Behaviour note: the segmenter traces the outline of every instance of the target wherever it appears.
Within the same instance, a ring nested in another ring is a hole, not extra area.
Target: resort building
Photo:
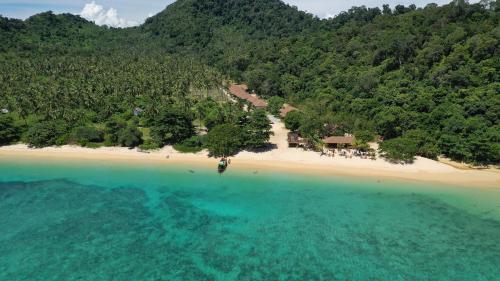
[[[280,111],[280,116],[281,118],[285,118],[287,114],[293,111],[298,110],[298,109],[290,105],[286,104],[285,104]]]
[[[301,135],[297,132],[289,132],[288,135],[288,141],[289,147],[298,147],[305,144],[306,142],[306,140],[300,136]]]
[[[344,136],[332,136],[324,138],[323,141],[326,146],[332,148],[336,148],[343,147],[348,148],[353,146],[355,141],[355,137],[351,135],[346,135]]]
[[[247,85],[241,84],[232,84],[229,88],[229,90],[230,94],[241,100],[246,101],[253,105],[255,108],[260,109],[266,109],[268,105],[268,103],[264,100],[258,97],[257,95],[249,93]]]

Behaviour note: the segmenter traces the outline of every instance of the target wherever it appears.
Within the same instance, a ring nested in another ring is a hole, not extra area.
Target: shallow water
[[[0,160],[0,280],[315,280],[498,280],[500,272],[500,194],[497,190],[421,185],[393,182],[362,181],[338,177],[317,177],[267,173],[244,172],[229,170],[222,177],[213,171],[200,168],[120,165],[107,163],[44,162]]]

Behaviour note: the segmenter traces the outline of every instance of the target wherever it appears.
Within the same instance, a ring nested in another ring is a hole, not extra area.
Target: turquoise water
[[[420,185],[372,180],[360,181],[337,177],[311,177],[262,172],[229,170],[222,176],[211,170],[189,167],[162,167],[142,164],[137,166],[105,163],[43,162],[16,160],[0,160],[0,280],[293,280],[500,280],[500,193],[495,189],[466,188]]]

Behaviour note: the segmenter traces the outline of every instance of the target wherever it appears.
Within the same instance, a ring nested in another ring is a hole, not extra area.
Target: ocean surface
[[[428,185],[372,179],[364,180],[340,177],[305,176],[259,171],[239,171],[231,168],[221,176],[213,169],[182,166],[166,166],[126,163],[58,161],[52,162],[0,159],[0,281],[31,280],[146,280],[197,280],[430,280],[491,281],[500,280],[500,193],[497,189]]]

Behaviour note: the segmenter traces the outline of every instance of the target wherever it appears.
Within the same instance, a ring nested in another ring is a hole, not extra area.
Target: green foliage
[[[104,145],[101,143],[94,143],[90,142],[92,143],[88,143],[84,146],[87,148],[96,149],[101,147]]]
[[[15,124],[15,121],[13,117],[7,114],[1,114],[0,112],[0,145],[3,145],[10,144],[18,140],[20,136],[21,132],[21,131],[20,127]]]
[[[204,137],[200,136],[194,136],[188,139],[187,139],[180,143],[174,145],[174,149],[180,152],[185,153],[195,153],[200,152],[203,148]]]
[[[422,130],[412,130],[407,132],[404,136],[382,142],[380,145],[380,149],[384,156],[390,160],[397,162],[399,161],[404,162],[409,162],[413,161],[414,156],[420,156],[436,160],[440,153],[436,142],[432,136],[428,135],[426,131]]]
[[[252,149],[256,149],[264,147],[268,144],[271,133],[272,135],[271,129],[272,127],[268,118],[264,110],[256,110],[251,112],[248,118],[248,120],[244,128],[245,138],[245,146]]]
[[[31,147],[39,148],[48,146],[65,144],[66,140],[65,135],[67,132],[67,126],[63,122],[59,121],[43,121],[30,126],[24,137],[24,141]]]
[[[283,106],[285,101],[284,98],[277,96],[272,96],[268,101],[268,111],[272,114],[276,116],[279,116],[280,111]]]
[[[86,146],[90,143],[98,143],[103,141],[104,139],[104,134],[103,132],[98,130],[94,127],[87,127],[83,126],[85,127],[78,127],[74,129],[72,135],[72,139],[82,146]]]
[[[362,141],[358,139],[356,139],[354,146],[357,150],[364,152],[368,152],[368,151],[372,150],[370,147],[367,143]]]
[[[119,137],[120,137],[119,133],[127,127],[127,123],[124,120],[117,116],[114,116],[109,120],[105,123],[106,128],[105,145],[107,146],[111,146],[118,145],[119,143]]]
[[[401,135],[404,129],[405,117],[406,112],[402,109],[398,107],[386,107],[381,110],[377,115],[374,116],[375,120],[377,131],[381,133],[384,138],[388,139],[396,137]]]
[[[362,142],[366,143],[374,141],[376,137],[374,133],[366,130],[360,130],[355,133],[355,135],[354,133],[356,140],[360,140]]]
[[[301,125],[303,121],[303,113],[302,113],[298,111],[293,111],[289,113],[288,113],[284,119],[284,121],[286,128],[292,131],[297,131]]]
[[[231,1],[209,0],[204,1],[192,0],[182,0],[175,2],[162,12],[146,20],[146,22],[141,28],[152,40],[162,42],[167,50],[176,53],[190,54],[194,53],[199,54],[202,58],[225,68],[235,76],[240,76],[248,66],[253,49],[264,51],[268,46],[268,38],[276,39],[295,34],[314,32],[321,23],[319,19],[307,14],[276,0],[235,0]]]
[[[226,112],[220,107],[216,106],[209,111],[204,120],[205,124],[205,125],[209,130],[216,126],[224,123],[227,118]]]
[[[134,148],[135,147],[141,144],[142,144],[142,135],[143,135],[141,131],[139,131],[137,127],[132,125],[128,125],[128,126],[119,130],[117,134],[117,138],[118,144],[124,147]]]
[[[412,130],[407,132],[403,137],[414,142],[417,148],[416,155],[432,159],[436,159],[439,155],[439,150],[436,142],[434,138],[429,135],[426,131],[422,130]]]
[[[166,109],[154,116],[151,125],[151,136],[155,142],[163,144],[172,144],[180,142],[194,135],[194,130],[192,114],[188,111],[182,110],[171,107]]]
[[[417,145],[415,141],[408,138],[400,137],[385,141],[380,144],[380,151],[383,157],[384,157],[390,161],[400,163],[409,163],[413,162],[418,150]]]
[[[243,146],[243,133],[241,128],[235,125],[231,124],[222,124],[224,125],[219,125],[213,128],[208,134],[205,141],[205,146],[209,151],[211,155],[216,157],[221,156],[230,156],[236,154]]]
[[[485,128],[481,131],[474,131],[472,135],[469,135],[466,139],[462,136],[447,134],[441,136],[438,143],[444,154],[461,161],[470,162],[476,164],[498,163],[500,160],[500,135],[499,131],[500,127],[499,125],[489,128]]]
[[[242,109],[236,104],[228,103],[220,103],[216,102],[212,99],[204,99],[197,103],[195,107],[195,114],[202,120],[205,125],[209,130],[218,125],[226,123],[231,123],[235,122],[239,118],[242,113]]]
[[[190,111],[210,129],[226,123],[236,124],[243,129],[247,119],[236,107],[211,101],[202,104],[202,93],[209,89],[220,88],[223,75],[239,82],[245,82],[260,95],[270,98],[270,110],[275,114],[282,97],[302,110],[285,120],[288,128],[301,131],[317,139],[325,133],[319,122],[338,125],[338,132],[372,131],[388,140],[406,138],[416,130],[426,139],[417,143],[418,154],[430,157],[441,154],[456,160],[486,164],[499,162],[498,149],[499,102],[500,72],[498,25],[499,11],[497,2],[469,4],[461,0],[443,6],[431,5],[421,8],[403,6],[376,8],[354,7],[332,19],[321,20],[276,0],[179,0],[157,15],[150,18],[141,27],[125,29],[99,27],[77,16],[42,13],[23,21],[0,17],[0,105],[9,107],[23,120],[59,120],[71,127],[105,123],[119,114],[125,123],[130,123],[132,108],[139,107],[145,111],[138,119],[144,125],[157,127],[156,139],[160,144],[178,142],[193,135],[181,133],[183,125],[174,125],[171,131],[161,124],[148,124],[145,119],[162,115],[165,107],[179,106],[186,115],[191,115]],[[117,130],[106,134],[106,144],[118,144]],[[57,143],[66,143],[64,133]]]
[[[302,118],[301,124],[298,130],[302,136],[306,138],[310,141],[313,146],[317,146],[321,144],[321,139],[325,133],[325,129],[324,124],[318,115],[314,114],[310,114],[307,118]]]
[[[137,125],[133,122],[128,123],[119,116],[114,116],[106,122],[106,132],[104,145],[109,146],[119,146],[132,148],[141,145],[143,142],[142,138],[143,134],[137,127]]]
[[[480,133],[476,133],[469,137],[469,141],[468,145],[472,151],[472,149],[476,152],[472,154],[472,158],[469,160],[474,163],[479,164],[500,163],[500,126],[495,127],[487,128],[484,132]]]
[[[140,146],[139,144],[139,149],[146,151],[153,150],[157,150],[161,148],[161,146],[152,140],[150,139],[146,140],[144,140],[144,141]]]

